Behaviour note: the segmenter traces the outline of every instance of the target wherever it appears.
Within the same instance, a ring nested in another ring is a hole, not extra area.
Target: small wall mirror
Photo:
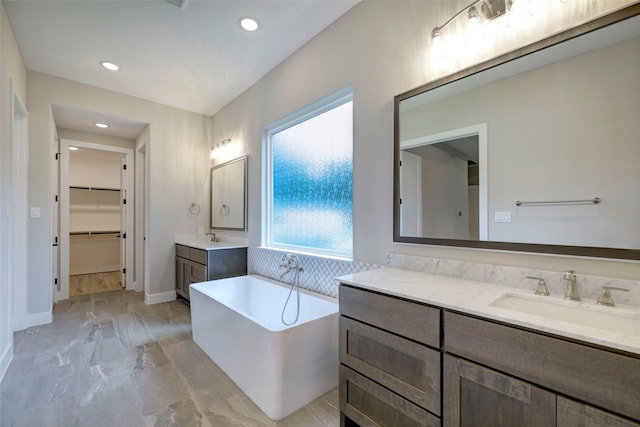
[[[211,169],[211,228],[246,231],[247,227],[247,170],[248,156],[244,156],[216,166]]]

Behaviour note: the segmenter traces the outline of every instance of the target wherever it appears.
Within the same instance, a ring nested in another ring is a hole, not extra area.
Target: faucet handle
[[[628,291],[630,290],[625,288],[606,286],[602,286],[601,294],[597,302],[597,304],[614,307],[615,304],[611,296],[611,292],[609,292],[613,290],[620,291]]]
[[[537,288],[535,292],[536,295],[540,295],[549,296],[550,294],[548,289],[544,278],[535,276],[526,276],[526,278],[536,280],[538,280]]]

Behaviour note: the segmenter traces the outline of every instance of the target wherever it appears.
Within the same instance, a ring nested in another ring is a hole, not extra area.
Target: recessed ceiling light
[[[103,67],[111,71],[117,71],[119,70],[119,66],[113,63],[104,61],[100,63]]]
[[[95,123],[95,126],[101,128],[108,128],[109,126],[108,124],[102,123]]]
[[[258,26],[258,22],[251,18],[245,18],[241,19],[240,23],[241,27],[247,31],[253,31],[257,30]]]
[[[79,150],[79,148],[78,147],[70,146],[68,148],[73,151]]]

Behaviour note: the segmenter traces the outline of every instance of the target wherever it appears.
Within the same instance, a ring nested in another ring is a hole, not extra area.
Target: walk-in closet
[[[68,171],[69,183],[69,296],[81,295],[122,289],[125,285],[123,271],[124,260],[123,229],[123,213],[125,198],[122,188],[123,154],[119,153],[71,146],[69,150],[69,167]]]

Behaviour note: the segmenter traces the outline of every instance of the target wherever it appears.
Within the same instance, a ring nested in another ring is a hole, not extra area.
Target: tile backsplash
[[[301,288],[333,297],[338,297],[338,284],[335,280],[336,277],[368,270],[380,267],[375,264],[351,261],[345,261],[316,256],[296,254],[299,258],[299,262],[304,271],[299,276]],[[280,267],[282,256],[288,252],[256,247],[248,247],[248,274],[255,274],[282,282],[291,283],[291,275],[287,275],[282,280],[280,277],[284,270]]]
[[[538,282],[534,280],[526,278],[526,276],[536,276],[544,279],[551,294],[564,295],[566,287],[566,281],[562,278],[563,272],[530,269],[432,258],[388,253],[385,262],[385,266],[395,268],[484,282],[534,291]],[[618,304],[640,306],[640,280],[619,279],[585,275],[576,272],[578,286],[581,297],[587,299],[598,300],[603,285],[629,289],[629,292],[612,292],[613,299]]]

